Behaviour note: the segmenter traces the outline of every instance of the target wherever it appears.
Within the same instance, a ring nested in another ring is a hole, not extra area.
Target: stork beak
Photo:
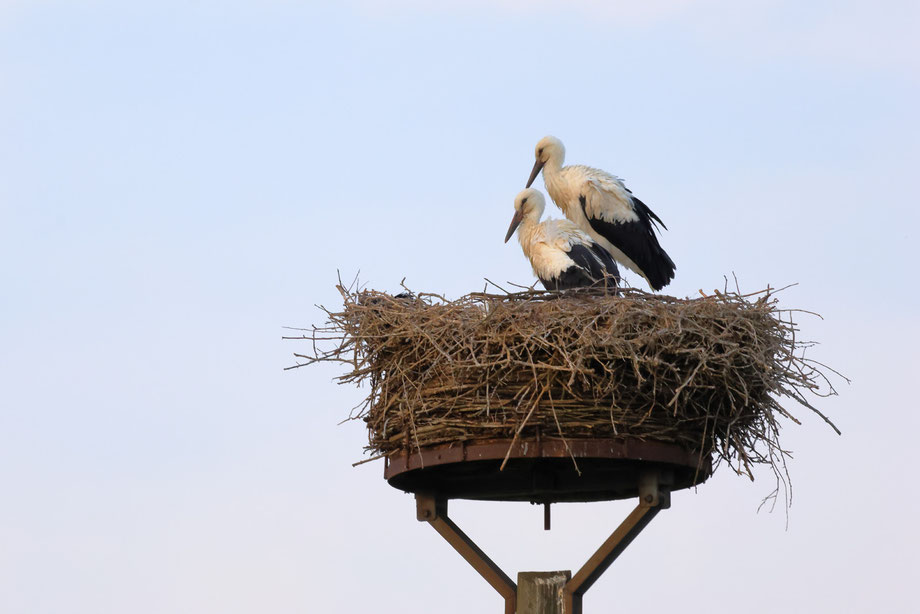
[[[523,213],[520,211],[516,211],[513,217],[504,241],[506,244],[521,222],[523,218]]]
[[[540,161],[538,158],[535,162],[533,169],[529,178],[524,188],[530,188],[530,187],[543,167],[546,162]]]

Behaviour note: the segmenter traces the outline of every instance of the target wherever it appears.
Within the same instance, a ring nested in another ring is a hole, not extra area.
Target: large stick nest
[[[799,423],[781,402],[792,399],[828,420],[806,400],[806,393],[824,396],[836,393],[817,363],[804,358],[806,343],[798,342],[790,311],[779,309],[773,291],[753,293],[721,292],[695,299],[680,299],[626,288],[617,297],[589,291],[557,293],[531,291],[501,294],[473,293],[453,301],[431,294],[392,296],[383,292],[347,289],[339,286],[345,303],[341,312],[329,312],[326,327],[315,327],[299,338],[312,340],[312,350],[298,366],[318,361],[343,362],[350,370],[338,379],[343,383],[369,383],[369,394],[351,416],[365,419],[369,429],[369,450],[379,456],[441,443],[500,438],[597,438],[628,437],[678,444],[691,451],[712,455],[753,478],[752,465],[764,463],[783,469],[785,453],[778,442],[782,418]]]

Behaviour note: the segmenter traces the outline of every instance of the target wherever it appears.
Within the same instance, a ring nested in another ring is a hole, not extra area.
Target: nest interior
[[[501,294],[473,293],[453,301],[431,294],[393,296],[382,292],[340,288],[345,304],[340,312],[327,311],[328,322],[295,338],[312,340],[312,352],[298,354],[300,366],[321,360],[347,364],[341,383],[369,384],[369,393],[351,417],[364,419],[369,429],[368,450],[380,456],[437,444],[502,438],[525,439],[633,438],[677,444],[690,451],[728,462],[736,472],[749,474],[756,463],[781,467],[785,453],[778,442],[782,418],[798,422],[782,403],[791,399],[826,418],[806,400],[804,393],[835,394],[818,364],[804,358],[805,344],[796,339],[797,327],[770,290],[749,294],[721,292],[688,300],[627,289],[614,296],[592,291],[557,293],[533,291]]]

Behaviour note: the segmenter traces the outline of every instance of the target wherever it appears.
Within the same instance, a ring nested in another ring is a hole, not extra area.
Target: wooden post
[[[517,586],[517,604],[515,614],[564,614],[564,606],[563,589],[571,577],[571,571],[557,571],[553,572],[519,572]]]

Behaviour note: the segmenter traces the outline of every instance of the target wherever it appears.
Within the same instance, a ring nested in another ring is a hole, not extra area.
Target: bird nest
[[[443,443],[473,442],[500,438],[585,439],[622,437],[671,443],[729,465],[753,478],[753,466],[764,463],[785,474],[785,452],[779,443],[779,432],[783,419],[799,423],[783,402],[793,400],[830,422],[805,397],[836,394],[819,363],[806,359],[789,310],[780,310],[773,290],[749,294],[728,291],[689,300],[625,289],[615,296],[586,290],[557,293],[533,291],[499,294],[473,293],[453,301],[431,294],[393,296],[382,292],[339,288],[345,304],[340,312],[327,311],[328,323],[292,338],[312,340],[312,348],[294,368],[319,361],[343,363],[348,371],[338,379],[342,383],[369,384],[369,393],[350,417],[363,419],[369,428],[369,450],[377,457]]]

